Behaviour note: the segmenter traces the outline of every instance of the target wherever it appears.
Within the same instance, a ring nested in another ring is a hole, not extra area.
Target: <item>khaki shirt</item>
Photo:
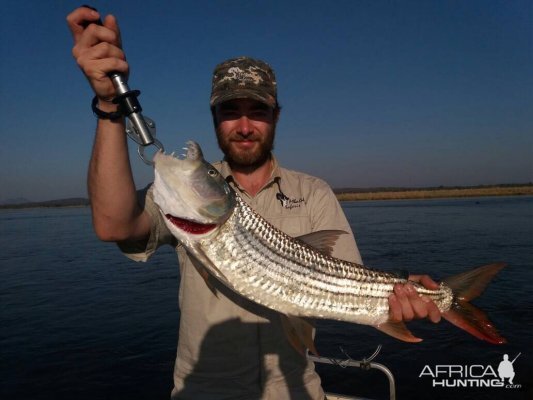
[[[178,256],[180,271],[179,303],[181,314],[177,355],[174,372],[173,399],[218,400],[224,399],[305,400],[324,399],[319,377],[314,370],[314,364],[297,353],[288,342],[283,331],[279,313],[251,302],[228,289],[214,279],[210,279],[214,292],[209,287],[197,271],[184,248],[178,244],[167,229],[153,200],[150,189],[145,197],[145,207],[153,222],[148,243],[120,243],[120,247],[127,256],[136,261],[146,261],[163,243],[175,246]],[[291,236],[298,236],[315,231],[329,229],[344,230],[350,234],[340,236],[332,256],[350,261],[361,263],[361,259],[350,227],[338,202],[329,186],[320,179],[279,167],[274,158],[273,173],[268,183],[253,197],[249,196],[232,177],[230,168],[226,162],[213,164],[245,201],[269,222]]]

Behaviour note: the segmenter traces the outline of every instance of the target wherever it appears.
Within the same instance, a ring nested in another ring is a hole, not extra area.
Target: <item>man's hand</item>
[[[101,15],[97,12],[86,7],[80,7],[67,16],[67,23],[74,39],[73,55],[100,101],[99,106],[104,112],[117,107],[109,101],[115,96],[115,89],[112,82],[108,76],[109,72],[116,71],[128,75],[128,67],[124,53],[121,48],[120,31],[116,20],[111,14],[104,18],[103,25],[97,25]]]
[[[404,321],[409,321],[413,319],[429,318],[434,323],[440,322],[441,314],[434,302],[424,295],[419,295],[412,284],[407,283],[405,284],[395,284],[394,289],[394,293],[389,296],[389,308],[390,320],[397,322]],[[437,290],[440,286],[427,275],[410,275],[409,280],[419,283],[428,289]]]

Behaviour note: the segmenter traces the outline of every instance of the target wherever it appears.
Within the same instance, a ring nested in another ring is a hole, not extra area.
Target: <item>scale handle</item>
[[[140,93],[138,90],[130,90],[125,76],[121,73],[113,71],[108,74],[116,90],[117,95],[112,102],[118,104],[120,111],[130,119],[141,141],[141,146],[147,146],[154,143],[154,139],[142,114],[142,108],[137,98]],[[97,9],[88,5],[81,5],[84,7],[97,11]],[[100,18],[95,23],[102,26],[103,24]],[[94,22],[87,22],[84,26],[85,28]]]

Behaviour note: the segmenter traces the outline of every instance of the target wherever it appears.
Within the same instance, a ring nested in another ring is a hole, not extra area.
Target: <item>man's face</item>
[[[277,112],[261,102],[250,99],[235,99],[217,105],[215,109],[215,117],[217,122],[216,133],[219,146],[225,155],[232,168],[255,168],[260,166],[269,159],[270,153],[273,148],[277,118]]]

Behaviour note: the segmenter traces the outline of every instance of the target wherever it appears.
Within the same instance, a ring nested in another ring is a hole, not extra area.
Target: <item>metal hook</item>
[[[146,164],[152,166],[154,165],[154,162],[145,158],[144,151],[147,146],[139,145],[138,148],[138,154],[142,161]],[[158,148],[159,150],[157,151],[161,151],[164,152],[164,149],[162,144],[155,137],[154,136],[152,145]]]
[[[126,127],[126,132],[129,137],[138,144],[138,154],[141,159],[144,163],[148,165],[153,166],[153,161],[149,160],[145,157],[144,152],[145,147],[152,145],[156,146],[160,151],[164,151],[164,148],[161,142],[156,139],[156,125],[154,121],[148,117],[144,116],[144,120],[151,136],[152,142],[150,143],[145,143],[142,138],[140,133],[136,127],[130,119],[127,120]]]

